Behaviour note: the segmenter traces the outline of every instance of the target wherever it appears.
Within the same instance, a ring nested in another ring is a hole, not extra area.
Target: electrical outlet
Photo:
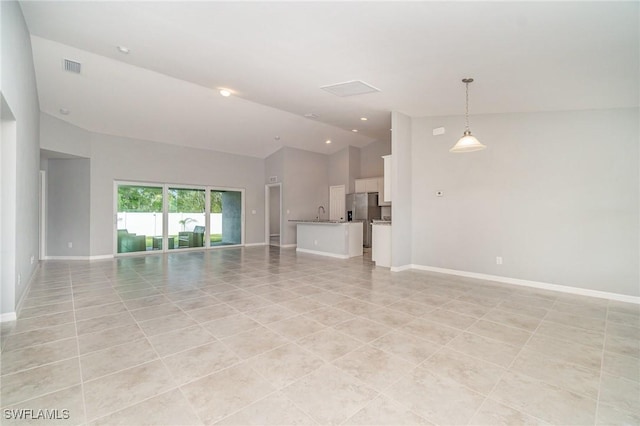
[[[68,242],[68,248],[72,248],[73,247],[73,243],[72,242]]]
[[[502,265],[503,263],[503,258],[501,256],[497,256],[496,259],[496,264],[498,265]]]
[[[34,256],[32,255],[30,259],[31,266],[32,265],[33,265],[35,260]]]
[[[21,283],[21,274],[18,274],[18,287],[20,287]]]
[[[318,246],[316,245],[318,245],[318,241],[316,240],[314,240],[314,245]]]

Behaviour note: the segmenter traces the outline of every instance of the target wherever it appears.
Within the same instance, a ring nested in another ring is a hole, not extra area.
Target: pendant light
[[[465,121],[465,130],[463,135],[450,150],[450,152],[455,153],[473,152],[474,151],[485,149],[487,147],[479,142],[471,133],[469,126],[468,110],[469,100],[469,84],[473,82],[473,78],[466,78],[461,81],[466,84],[466,98]]]

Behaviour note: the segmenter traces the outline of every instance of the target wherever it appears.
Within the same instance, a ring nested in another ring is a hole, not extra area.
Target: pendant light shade
[[[485,149],[487,147],[479,142],[471,133],[469,128],[468,109],[468,101],[469,97],[468,92],[468,85],[475,80],[471,78],[466,78],[461,81],[466,84],[466,98],[465,121],[465,130],[463,135],[458,141],[450,150],[450,152],[455,153],[460,153],[471,152]]]

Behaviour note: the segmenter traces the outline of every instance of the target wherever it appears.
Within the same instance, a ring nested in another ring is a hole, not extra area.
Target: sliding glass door
[[[205,196],[205,190],[195,189],[177,188],[169,187],[168,192],[169,211],[168,214],[168,223],[169,249],[205,247],[205,236],[205,213],[206,209]]]
[[[116,254],[202,248],[235,245],[244,244],[244,189],[226,189],[210,187],[189,187],[180,185],[160,184],[139,184],[116,182],[116,213],[117,217],[116,234]]]
[[[117,253],[127,253],[161,249],[163,229],[163,188],[151,186],[119,185],[117,192],[117,238]]]

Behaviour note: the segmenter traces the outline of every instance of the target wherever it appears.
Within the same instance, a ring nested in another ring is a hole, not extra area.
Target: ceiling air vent
[[[73,61],[68,59],[64,59],[64,70],[70,72],[80,74],[81,70],[81,63]]]
[[[367,83],[357,80],[353,80],[355,81],[351,81],[320,87],[324,90],[337,96],[343,97],[366,94],[369,93],[380,92],[380,90],[374,87]]]

